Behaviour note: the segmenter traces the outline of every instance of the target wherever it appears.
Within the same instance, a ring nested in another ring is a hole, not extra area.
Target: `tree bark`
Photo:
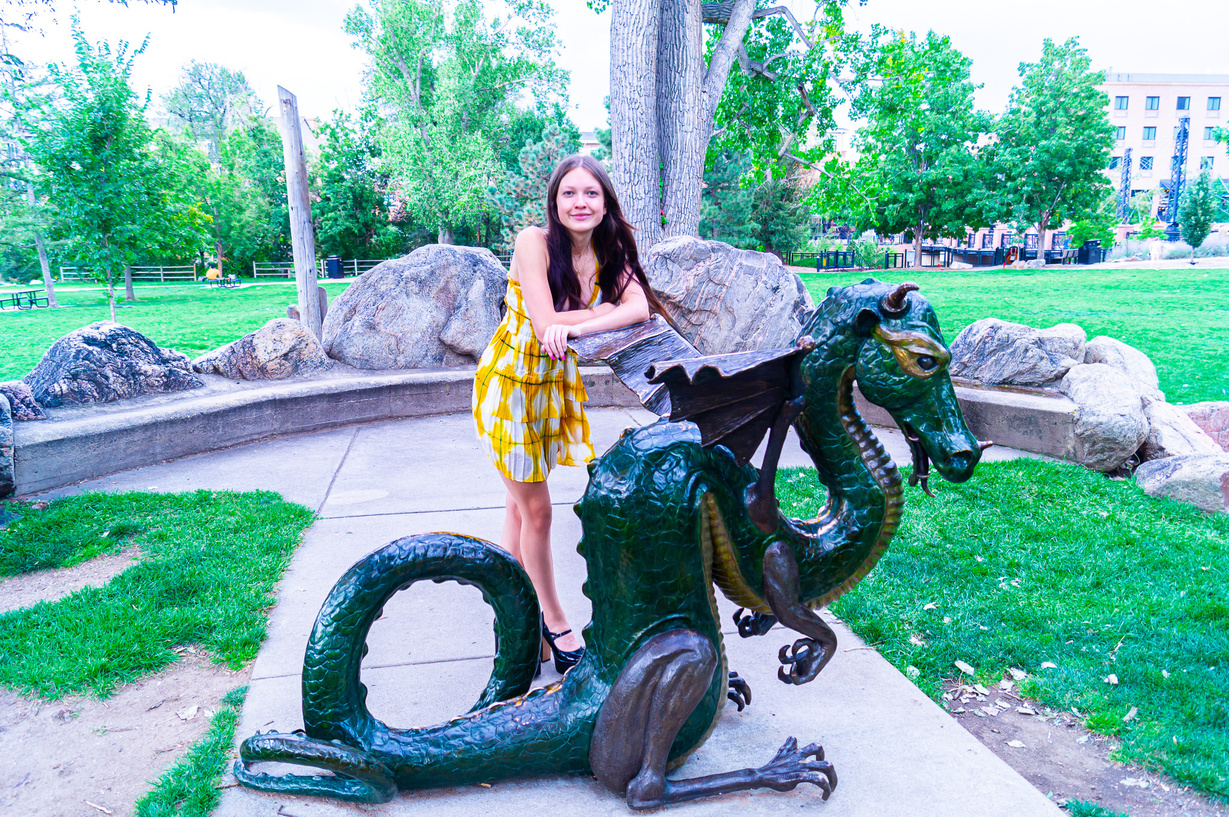
[[[612,11],[611,37],[611,125],[614,160],[613,176],[624,215],[637,231],[637,243],[642,254],[661,239],[660,154],[656,97],[659,72],[657,66],[661,0],[615,0]]]
[[[136,301],[135,297],[131,269],[131,265],[125,263],[124,272],[125,296],[125,301]]]
[[[54,280],[52,276],[46,247],[40,230],[34,229],[34,240],[49,308],[58,308],[54,288]],[[33,183],[26,181],[26,193],[27,201],[33,211],[36,201]]]
[[[705,155],[711,131],[712,119],[708,117],[702,87],[703,53],[700,0],[662,0],[657,65],[657,113],[661,155],[662,199],[661,217],[665,237],[698,234]]]
[[[306,329],[318,340],[322,339],[322,316],[318,288],[315,248],[304,150],[296,96],[279,85],[278,90],[281,112],[284,158],[288,192],[288,200],[300,319]]]

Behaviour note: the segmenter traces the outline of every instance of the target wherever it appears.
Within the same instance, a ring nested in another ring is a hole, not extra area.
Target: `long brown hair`
[[[602,190],[605,202],[605,215],[593,232],[591,241],[598,266],[598,284],[604,302],[617,304],[632,277],[640,283],[652,310],[668,318],[666,310],[654,293],[640,263],[632,227],[624,217],[609,176],[600,162],[587,155],[575,154],[562,159],[549,180],[546,199],[548,262],[548,280],[556,312],[583,309],[588,305],[581,301],[580,282],[573,265],[571,236],[558,218],[557,195],[563,177],[574,169],[583,168],[596,178]]]

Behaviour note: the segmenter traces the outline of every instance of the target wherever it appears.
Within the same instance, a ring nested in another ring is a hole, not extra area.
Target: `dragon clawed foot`
[[[821,788],[822,799],[827,800],[837,785],[837,774],[831,763],[825,761],[823,747],[817,744],[809,744],[799,749],[797,740],[790,736],[770,761],[756,770],[756,774],[761,778],[761,785],[779,791],[788,791],[803,783],[809,783]]]
[[[782,646],[779,652],[779,662],[784,665],[778,669],[779,680],[787,684],[799,685],[814,680],[830,656],[825,648],[815,639],[804,637],[789,645]]]
[[[398,789],[392,773],[381,761],[362,750],[339,743],[314,739],[301,732],[287,734],[271,732],[263,735],[258,734],[244,741],[240,749],[240,758],[235,761],[233,772],[237,780],[246,786],[266,791],[304,795],[325,796],[358,802],[379,803],[390,801]],[[253,772],[247,764],[266,761],[310,766],[334,772],[332,776],[275,775]]]
[[[750,684],[736,673],[738,672],[730,671],[728,675],[728,683],[727,698],[737,706],[737,709],[740,713],[746,706],[750,704],[752,699]]]
[[[744,608],[740,607],[734,613],[733,620],[738,630],[740,637],[745,638],[766,634],[777,622],[777,618],[770,614],[755,612],[745,613]]]

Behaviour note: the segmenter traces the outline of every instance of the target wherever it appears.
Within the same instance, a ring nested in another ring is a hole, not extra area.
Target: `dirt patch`
[[[22,696],[0,689],[0,813],[14,815],[133,815],[136,800],[153,788],[155,781],[203,735],[222,698],[231,690],[246,683],[251,670],[231,671],[214,664],[207,657],[190,655],[169,670],[125,688],[105,701],[71,697],[52,702]]]
[[[101,587],[132,565],[140,555],[139,547],[134,546],[118,554],[99,556],[84,564],[73,567],[7,577],[0,581],[0,613],[32,606],[41,601],[55,601],[85,587]]]
[[[1169,778],[1111,760],[1111,755],[1120,745],[1115,739],[1089,732],[1072,713],[1052,710],[1017,696],[1013,681],[1006,681],[991,690],[979,685],[951,685],[944,694],[944,704],[961,725],[1033,785],[1060,805],[1069,799],[1095,803],[1107,809],[1135,817],[1228,817],[1229,807],[1216,803]]]

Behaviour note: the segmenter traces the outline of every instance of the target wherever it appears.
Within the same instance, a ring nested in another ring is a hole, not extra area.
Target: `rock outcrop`
[[[1079,462],[1094,470],[1109,472],[1120,468],[1140,447],[1148,435],[1148,422],[1143,411],[1139,394],[1127,376],[1117,369],[1105,364],[1091,364],[1072,367],[1060,383],[1060,390],[1076,404],[1075,419],[1075,434]]]
[[[31,389],[24,381],[8,381],[0,384],[0,394],[7,398],[14,421],[26,421],[46,419],[47,415],[35,400]]]
[[[964,329],[951,344],[952,359],[950,369],[951,374],[990,385],[1043,386],[1059,383],[1072,367],[1084,362],[1086,336],[1083,329],[1073,324],[1061,324],[1042,330],[993,318],[978,320]]]
[[[1182,409],[1162,401],[1145,402],[1144,413],[1149,425],[1148,434],[1140,450],[1140,460],[1147,461],[1185,455],[1215,455],[1224,453],[1222,448],[1210,437],[1200,429]]]
[[[10,496],[14,492],[15,486],[15,477],[13,419],[8,400],[4,395],[0,392],[0,497]]]
[[[197,373],[215,374],[238,380],[278,380],[297,375],[318,373],[330,367],[332,363],[317,340],[300,322],[286,318],[278,318],[270,321],[255,332],[197,358],[191,365]]]
[[[1193,422],[1224,450],[1229,452],[1229,401],[1212,401],[1186,405],[1180,407],[1190,418]]]
[[[684,335],[702,354],[707,355],[786,347],[794,342],[808,313],[813,307],[809,294],[799,278],[785,268],[779,259],[770,254],[737,249],[727,244],[690,237],[674,237],[654,246],[643,261],[651,285]]]
[[[502,318],[507,273],[489,250],[448,245],[427,245],[402,258],[386,261],[371,269],[335,298],[323,322],[323,346],[329,357],[360,369],[407,369],[474,364],[481,355]]]
[[[1143,463],[1135,472],[1135,481],[1145,493],[1151,496],[1163,496],[1193,505],[1205,511],[1229,511],[1229,454],[1200,456],[1196,455],[1176,456]]]
[[[1164,395],[1159,389],[1159,380],[1155,366],[1144,353],[1125,343],[1106,336],[1098,336],[1087,342],[1083,362],[1088,364],[1103,363],[1118,369],[1128,376],[1146,402],[1164,401]]]
[[[55,342],[37,365],[23,380],[31,389],[34,399],[44,407],[79,404],[101,403],[148,394],[182,391],[201,387],[204,383],[192,372],[190,360],[182,353],[160,348],[144,335],[128,327],[107,321],[100,321],[68,334]]]

